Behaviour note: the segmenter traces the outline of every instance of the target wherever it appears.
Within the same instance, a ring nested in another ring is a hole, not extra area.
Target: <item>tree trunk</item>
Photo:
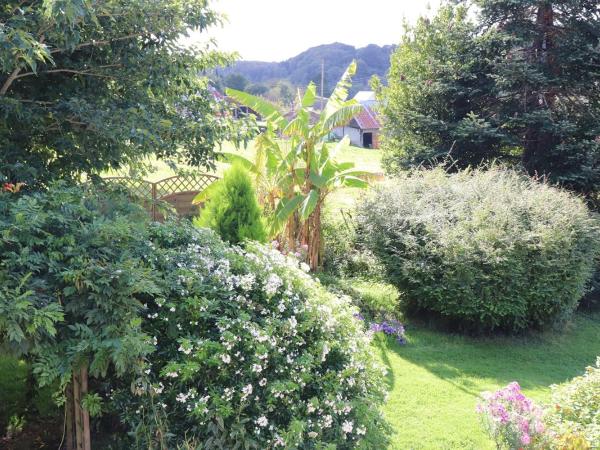
[[[81,368],[75,369],[72,376],[72,380],[67,388],[66,397],[66,435],[65,439],[66,445],[66,450],[91,450],[90,420],[89,416],[89,412],[82,407],[81,402],[88,392],[88,369],[86,364]]]
[[[308,248],[308,253],[307,258],[311,271],[315,272],[319,268],[321,261],[321,201],[319,201],[310,217],[307,219],[307,227],[305,236],[306,244]]]
[[[550,72],[556,73],[555,58],[553,54],[554,42],[554,13],[552,1],[541,1],[538,7],[536,22],[537,36],[532,44],[530,62],[535,65],[546,66]],[[543,124],[538,122],[529,124],[526,130],[523,156],[522,158],[525,168],[532,174],[537,172],[541,161],[545,160],[549,149],[556,144],[555,137],[552,133],[542,129]],[[552,110],[556,99],[556,89],[551,89],[544,92],[542,86],[526,87],[527,111],[533,111],[543,109]]]

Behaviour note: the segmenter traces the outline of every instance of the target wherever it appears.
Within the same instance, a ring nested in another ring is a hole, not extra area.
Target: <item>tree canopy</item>
[[[388,87],[380,90],[385,99],[384,106],[388,168],[392,170],[440,161],[449,155],[454,168],[496,159],[520,163],[529,173],[548,176],[551,180],[588,195],[594,195],[600,187],[600,119],[600,86],[597,82],[600,64],[600,8],[597,1],[571,0],[545,1],[478,0],[474,2],[463,1],[461,6],[445,6],[430,23],[423,19],[413,28],[409,29],[393,58]],[[469,20],[465,4],[476,4],[477,20]]]
[[[0,177],[10,180],[43,183],[56,178],[74,178],[83,173],[92,174],[138,161],[154,152],[159,158],[181,160],[192,165],[210,165],[212,148],[230,130],[221,115],[214,113],[214,102],[200,73],[228,60],[210,47],[185,45],[182,39],[190,29],[202,30],[219,23],[220,17],[209,9],[207,0],[104,0],[7,0],[0,8]]]

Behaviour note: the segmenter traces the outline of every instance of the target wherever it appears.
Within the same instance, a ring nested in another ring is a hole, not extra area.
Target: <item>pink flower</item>
[[[531,443],[531,439],[529,435],[529,434],[526,433],[522,435],[521,440],[522,444],[527,445],[528,445]]]

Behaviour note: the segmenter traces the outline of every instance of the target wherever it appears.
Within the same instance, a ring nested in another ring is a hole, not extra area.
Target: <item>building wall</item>
[[[345,136],[348,136],[352,145],[362,147],[362,138],[360,129],[349,127],[341,127],[334,129],[334,133],[337,137],[341,139]]]

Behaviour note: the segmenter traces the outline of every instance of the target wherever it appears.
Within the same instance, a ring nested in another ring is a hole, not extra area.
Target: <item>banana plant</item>
[[[337,152],[349,143],[347,137],[335,144],[327,141],[335,128],[346,125],[363,107],[354,100],[348,100],[348,89],[351,85],[351,78],[356,72],[355,60],[346,69],[316,121],[311,122],[311,115],[316,99],[316,85],[311,82],[298,100],[294,118],[289,120],[273,105],[263,99],[241,91],[227,89],[226,94],[243,105],[252,109],[264,117],[267,124],[266,130],[257,138],[257,155],[254,162],[246,161],[247,168],[255,174],[259,190],[264,189],[265,196],[263,200],[270,210],[270,235],[284,241],[289,250],[297,250],[298,246],[307,246],[307,260],[312,270],[316,270],[321,263],[321,219],[323,204],[328,194],[341,187],[352,187],[365,188],[369,184],[362,178],[369,173],[355,169],[353,162],[338,162],[335,157]],[[240,160],[241,156],[230,153],[224,156],[231,160]]]

